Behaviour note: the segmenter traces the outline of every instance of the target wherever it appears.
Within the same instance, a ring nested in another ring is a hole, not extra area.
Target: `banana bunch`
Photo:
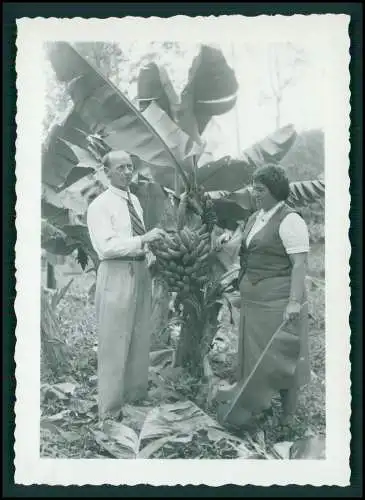
[[[211,252],[211,245],[210,234],[205,223],[193,231],[187,226],[180,230],[169,234],[162,240],[156,243],[151,244],[150,248],[156,257],[156,263],[157,269],[160,275],[166,282],[171,291],[188,295],[194,291],[199,289],[207,282],[209,270],[207,266],[207,259]]]

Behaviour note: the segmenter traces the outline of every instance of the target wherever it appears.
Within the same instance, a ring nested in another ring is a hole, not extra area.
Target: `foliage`
[[[299,133],[293,145],[281,162],[282,166],[286,169],[288,176],[291,181],[305,181],[315,179],[319,179],[323,180],[325,160],[324,139],[324,133],[322,130],[314,129]]]
[[[310,343],[312,371],[312,382],[301,391],[297,416],[293,427],[280,427],[276,420],[279,414],[279,402],[274,398],[272,412],[259,415],[250,431],[238,434],[226,429],[222,430],[216,420],[215,408],[204,409],[199,401],[199,392],[195,388],[196,381],[183,371],[171,368],[173,349],[151,353],[149,395],[144,406],[125,406],[122,425],[101,427],[97,414],[96,361],[95,345],[96,337],[95,312],[86,299],[85,290],[90,279],[89,275],[83,274],[76,278],[57,306],[56,313],[61,332],[70,348],[71,372],[53,375],[43,367],[41,373],[41,457],[66,458],[113,458],[127,455],[132,458],[129,439],[126,449],[126,436],[132,435],[131,429],[139,439],[144,426],[148,433],[158,431],[158,435],[140,441],[140,450],[151,445],[145,452],[151,451],[150,458],[263,459],[280,459],[297,458],[323,458],[325,423],[324,363],[325,339],[322,317],[324,300],[323,292],[317,297],[314,289],[309,293],[317,301],[310,306],[312,311]],[[226,308],[220,322],[214,350],[209,355],[217,385],[223,383],[230,371],[234,373],[236,361],[238,316],[234,311],[234,325],[230,323],[228,312]],[[311,262],[310,273],[313,273],[315,263]],[[301,449],[301,457],[295,454]],[[206,431],[199,426],[206,425]]]
[[[239,160],[226,159],[196,167],[203,152],[201,145],[201,133],[213,116],[227,111],[234,106],[237,82],[234,74],[227,64],[221,52],[207,46],[202,46],[190,69],[188,81],[182,92],[180,105],[169,76],[153,63],[140,73],[138,81],[139,109],[107,78],[75,48],[63,42],[56,42],[50,49],[49,56],[58,79],[66,83],[74,106],[64,121],[49,138],[43,159],[44,178],[57,190],[61,189],[100,165],[100,152],[115,148],[125,148],[137,157],[138,181],[134,189],[144,202],[145,213],[152,214],[148,224],[153,225],[169,206],[168,224],[170,231],[175,222],[179,230],[186,226],[195,227],[197,220],[204,222],[205,200],[209,201],[213,220],[222,226],[231,218],[236,225],[238,219],[245,219],[254,209],[253,199],[247,185],[255,169],[269,161],[277,162],[282,160],[295,141],[296,133],[291,125],[281,128],[244,152]],[[212,265],[214,271],[207,278],[207,289],[203,286],[189,297],[178,297],[177,307],[182,306],[184,328],[180,337],[185,347],[177,350],[177,360],[184,365],[189,357],[187,353],[199,352],[196,365],[201,369],[204,356],[216,331],[217,318],[224,296],[222,288],[216,287],[216,279],[227,269],[225,261],[213,256]],[[292,203],[305,199],[310,202],[323,193],[323,184],[292,184]],[[87,242],[81,231],[86,232],[85,226],[62,225],[61,230],[75,240],[80,230],[80,241]],[[210,240],[213,246],[217,232],[212,222],[209,226]],[[215,292],[213,300],[207,291],[210,286]],[[181,183],[178,178],[183,181],[185,192],[181,196]],[[81,254],[81,261],[85,265],[85,255]],[[207,86],[207,74],[212,75]],[[174,189],[171,198],[166,194]],[[51,162],[53,154],[58,160]],[[151,101],[146,108],[146,98]],[[202,197],[204,190],[210,193]],[[156,194],[154,203],[151,193]],[[232,207],[236,211],[233,218]]]

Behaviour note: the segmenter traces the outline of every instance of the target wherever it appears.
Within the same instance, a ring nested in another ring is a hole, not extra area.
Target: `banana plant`
[[[52,129],[43,150],[42,161],[43,182],[48,188],[48,197],[44,196],[44,217],[49,218],[51,200],[77,182],[93,173],[99,175],[101,168],[101,156],[111,149],[125,149],[133,155],[137,169],[136,181],[132,187],[149,217],[146,227],[153,227],[157,223],[171,233],[163,248],[152,248],[157,258],[156,269],[159,277],[176,296],[176,306],[184,321],[176,361],[201,375],[203,354],[213,338],[218,325],[217,319],[225,288],[222,284],[222,278],[235,261],[236,253],[232,252],[228,260],[215,252],[212,244],[219,228],[237,229],[237,222],[245,219],[255,208],[249,185],[251,177],[256,168],[268,162],[280,162],[294,144],[297,133],[292,125],[281,128],[243,152],[240,159],[227,158],[197,166],[204,152],[201,135],[212,117],[229,111],[235,105],[238,86],[234,73],[219,50],[204,45],[191,65],[188,82],[179,101],[167,73],[153,63],[141,71],[138,83],[138,108],[68,43],[53,43],[49,56],[58,79],[66,85],[74,106],[62,121]],[[292,184],[290,202],[294,204],[323,196],[324,184],[321,180]],[[76,241],[90,249],[90,241],[85,242],[87,231],[75,229],[70,236],[70,223],[57,227],[72,239],[70,249]],[[67,208],[67,201],[59,208]],[[199,238],[206,243],[200,245]],[[229,276],[233,282],[233,271]]]

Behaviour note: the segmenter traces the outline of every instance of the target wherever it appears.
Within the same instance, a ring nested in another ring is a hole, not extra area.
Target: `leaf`
[[[325,459],[326,457],[325,449],[326,451],[325,443],[326,441],[324,437],[320,436],[315,436],[302,439],[294,442],[290,449],[290,459],[308,459],[310,460]]]
[[[77,261],[80,265],[83,271],[86,267],[88,262],[88,256],[86,252],[80,247],[77,250],[77,255],[76,259]]]
[[[82,120],[73,106],[72,108],[65,113],[58,122],[53,125],[42,148],[42,182],[59,191],[76,182],[83,177],[95,171],[92,165],[86,165],[79,161],[78,153],[83,150],[82,159],[86,153],[88,145],[86,138],[86,134],[91,132],[87,124]],[[78,166],[80,162],[81,166]]]
[[[46,424],[56,422],[61,422],[66,420],[70,413],[70,409],[66,409],[61,411],[56,414],[51,415],[47,415],[41,418],[41,422],[46,425]]]
[[[169,148],[176,159],[182,164],[186,159],[195,155],[200,155],[203,151],[202,147],[192,141],[190,137],[170,119],[168,115],[153,102],[142,113],[145,118],[153,127]],[[166,185],[162,176],[155,170],[155,174],[152,168],[151,173],[154,177],[156,181],[163,185]],[[170,162],[170,168],[174,169]],[[172,188],[175,186],[166,186]]]
[[[71,443],[77,441],[79,441],[82,437],[80,434],[72,431],[64,431],[63,429],[59,429],[59,432],[60,436],[68,442]]]
[[[287,441],[282,441],[284,442],[279,442],[274,444],[273,448],[275,452],[279,455],[281,459],[289,459],[290,457],[290,449],[293,444],[293,442]]]
[[[145,459],[149,458],[166,444],[175,438],[175,436],[166,436],[168,437],[163,437],[153,441],[144,447],[138,454],[137,458],[144,459]]]
[[[76,389],[76,385],[71,383],[65,382],[67,383],[63,383],[55,384],[53,387],[53,389],[55,389],[67,395],[72,395],[74,394]]]
[[[124,424],[112,421],[106,421],[103,425],[102,429],[105,434],[111,438],[117,441],[120,446],[125,448],[135,454],[137,454],[138,450],[139,443],[139,439],[137,435],[134,430]]]
[[[152,410],[147,416],[140,434],[140,440],[157,437],[181,435],[185,435],[193,433],[201,429],[206,429],[210,427],[214,427],[220,428],[219,424],[200,409],[200,408],[190,401],[180,402],[172,404],[166,404]]]
[[[198,169],[197,178],[197,182],[207,191],[215,191],[220,190],[234,192],[248,184],[251,180],[253,172],[259,167],[267,163],[277,163],[285,156],[292,146],[297,135],[292,124],[279,129],[273,133],[244,151],[240,159],[233,159],[229,157],[225,157],[215,162],[204,165]]]
[[[178,108],[178,97],[166,70],[155,63],[151,62],[141,69],[138,76],[137,87],[137,98],[141,110],[146,108],[153,100],[160,107],[173,121]]]
[[[308,181],[299,181],[290,183],[290,193],[287,202],[290,206],[299,206],[312,203],[317,201],[323,198],[325,194],[325,185],[324,181],[318,180],[312,180]]]
[[[99,446],[105,450],[113,457],[119,459],[132,459],[136,458],[135,453],[129,448],[127,448],[114,439],[110,439],[110,437],[103,432],[98,430],[92,430],[91,431],[93,435],[95,440]]]
[[[60,289],[57,290],[51,301],[52,309],[55,309],[59,303],[63,298],[67,292],[74,280],[74,278],[72,278],[65,286]]]
[[[238,88],[238,84],[234,72],[228,65],[221,50],[207,45],[202,45],[198,55],[195,57],[189,70],[188,81],[182,93],[181,100],[181,106],[179,114],[179,124],[195,141],[199,141],[200,137],[213,115],[224,113],[232,109],[236,101],[234,96]]]
[[[70,44],[63,42],[53,43],[50,53],[50,59],[58,77],[65,81],[69,82],[69,92],[74,103],[78,114],[93,133],[98,133],[111,148],[123,149],[138,156],[148,163],[169,168],[173,165],[179,172],[186,184],[188,184],[187,178],[182,169],[179,161],[161,137],[137,108],[107,79],[91,64],[86,61]]]
[[[44,430],[47,430],[54,434],[59,434],[59,428],[54,424],[48,420],[41,419],[40,428]]]
[[[77,248],[77,244],[65,234],[65,232],[61,230],[52,224],[43,219],[42,218],[41,227],[41,247],[47,251],[53,254],[62,255],[68,255],[73,252]]]
[[[231,442],[235,442],[242,443],[242,440],[233,435],[232,435],[225,431],[219,429],[213,428],[209,428],[207,432],[208,439],[213,442],[218,442],[221,440],[226,440]]]
[[[144,221],[146,229],[149,230],[157,226],[161,227],[161,222],[168,210],[172,210],[172,206],[168,196],[160,184],[153,182],[139,182],[131,186],[131,190],[139,199],[144,215]]]
[[[162,350],[150,352],[149,356],[150,362],[150,367],[155,367],[162,368],[172,361],[173,357],[174,351],[173,349],[166,349]]]

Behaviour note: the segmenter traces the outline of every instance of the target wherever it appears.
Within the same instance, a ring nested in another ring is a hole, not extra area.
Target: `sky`
[[[269,84],[268,44],[247,44],[215,43],[214,46],[222,50],[228,63],[235,71],[239,86],[236,107],[224,115],[213,117],[202,138],[207,140],[216,157],[224,155],[238,156],[241,151],[275,130],[275,110],[274,101],[262,100],[262,93],[270,91]],[[314,42],[309,38],[300,44],[296,43],[295,47],[303,50],[306,62],[302,65],[295,84],[286,89],[281,108],[282,117],[281,126],[292,123],[298,131],[314,128],[324,128],[324,111],[325,73],[326,57],[325,48]],[[181,43],[185,56],[172,59],[168,53],[158,55],[158,64],[166,65],[178,94],[186,83],[190,65],[199,48],[198,44]],[[147,44],[135,42],[129,49],[129,58],[136,60],[146,51]],[[122,49],[126,50],[126,44],[120,44]]]
[[[213,118],[204,132],[203,139],[207,141],[209,148],[217,158],[227,154],[237,158],[243,150],[275,131],[275,106],[273,100],[263,98],[263,94],[270,92],[268,55],[271,46],[266,42],[252,44],[246,43],[239,44],[225,43],[213,44],[222,50],[229,65],[234,69],[239,86],[236,105],[230,112]],[[304,51],[305,61],[297,75],[296,82],[285,90],[281,111],[282,116],[281,125],[293,124],[298,132],[305,129],[318,128],[324,129],[326,80],[326,52],[325,47],[313,42],[310,37],[300,43],[296,42],[295,47]],[[187,80],[190,66],[200,47],[197,43],[181,42],[182,54],[176,56],[173,51],[159,50],[157,41],[157,63],[167,69],[177,92],[181,92]],[[138,62],[145,53],[151,50],[151,42],[132,42],[119,44],[131,64]],[[123,81],[128,82],[131,65],[122,61],[119,68]],[[136,93],[136,84],[128,87],[128,96],[133,97]],[[290,65],[285,66],[291,74]],[[286,50],[279,54],[287,54]]]
[[[274,100],[262,100],[262,93],[270,93],[267,56],[267,46],[262,45],[248,48],[241,46],[227,47],[221,47],[228,62],[235,71],[239,86],[236,108],[224,115],[215,118],[214,120],[219,127],[221,134],[219,150],[225,149],[228,154],[236,154],[244,148],[263,138],[275,130],[275,109]],[[298,131],[314,128],[325,128],[323,93],[325,89],[325,76],[322,70],[324,56],[319,49],[313,50],[311,46],[304,46],[306,61],[299,72],[295,85],[288,87],[285,91],[281,109],[281,126],[292,123]],[[238,123],[239,138],[235,132]]]

